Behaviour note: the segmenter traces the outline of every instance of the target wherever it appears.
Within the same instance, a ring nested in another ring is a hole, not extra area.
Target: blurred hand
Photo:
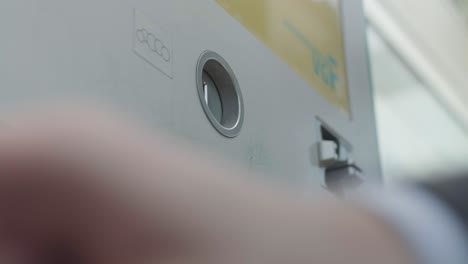
[[[368,215],[329,199],[317,200],[296,197],[292,194],[278,191],[272,186],[262,186],[250,179],[247,173],[209,155],[175,145],[172,141],[101,111],[60,108],[53,111],[37,112],[8,120],[8,126],[0,130],[0,263],[15,264],[66,264],[221,263],[390,263],[409,263],[406,251],[399,246],[399,242],[385,226]]]

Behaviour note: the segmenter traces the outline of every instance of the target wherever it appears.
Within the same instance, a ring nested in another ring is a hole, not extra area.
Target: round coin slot
[[[217,53],[210,51],[206,51],[200,57],[197,68],[197,86],[198,92],[202,106],[207,117],[215,129],[224,136],[232,138],[238,136],[241,130],[243,122],[243,101],[239,85],[232,70],[225,60]]]

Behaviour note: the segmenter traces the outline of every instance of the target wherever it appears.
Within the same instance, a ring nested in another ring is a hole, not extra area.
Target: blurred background
[[[368,21],[368,42],[375,95],[375,104],[384,177],[388,183],[398,180],[404,180],[408,178],[435,177],[443,177],[453,172],[468,171],[468,11],[468,0],[365,0],[365,9]]]

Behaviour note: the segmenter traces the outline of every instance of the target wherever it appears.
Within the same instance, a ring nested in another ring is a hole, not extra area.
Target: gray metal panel
[[[376,180],[380,179],[380,171],[365,38],[365,24],[360,0],[343,1],[349,79],[351,95],[352,119],[350,120],[329,103],[250,33],[212,0],[88,0],[74,1],[52,0],[16,0],[1,2],[0,7],[0,30],[2,37],[0,44],[0,110],[7,111],[21,107],[22,103],[64,96],[87,96],[109,101],[141,116],[151,124],[210,147],[257,170],[306,186],[318,186],[323,180],[323,172],[318,166],[315,149],[319,136],[317,117],[321,118],[341,136],[352,144],[354,158],[368,176]],[[227,139],[216,132],[206,118],[198,98],[195,80],[196,62],[204,50],[212,50],[222,55],[230,65],[236,75],[243,93],[245,108],[245,122],[241,133],[236,139]],[[172,45],[172,79],[144,60],[133,51],[134,9],[143,13],[170,36]]]

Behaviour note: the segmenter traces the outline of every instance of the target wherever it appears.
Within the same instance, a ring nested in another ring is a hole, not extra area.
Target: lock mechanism
[[[347,142],[330,130],[323,126],[321,126],[321,140],[318,145],[319,157],[319,164],[325,171],[324,186],[329,190],[339,196],[345,196],[346,192],[357,188],[362,185],[364,181],[362,169],[355,163],[351,157],[351,153],[352,149]]]

